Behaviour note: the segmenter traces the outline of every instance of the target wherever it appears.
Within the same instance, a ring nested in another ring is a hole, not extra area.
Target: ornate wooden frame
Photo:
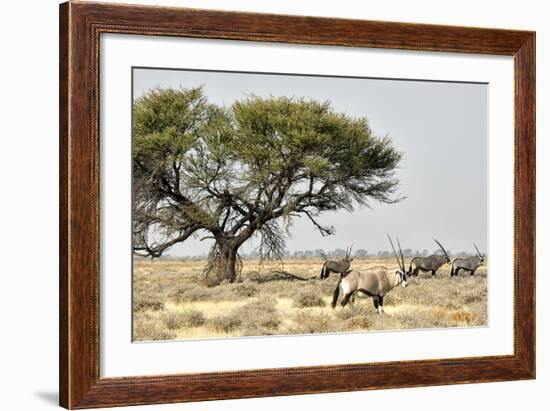
[[[60,327],[60,405],[69,408],[82,408],[328,392],[526,379],[535,378],[535,32],[290,16],[212,11],[190,9],[69,2],[60,5]],[[503,356],[293,368],[118,378],[100,378],[99,369],[99,113],[98,101],[100,33],[113,33],[243,40],[432,51],[494,54],[513,56],[515,64],[515,245],[514,355]]]

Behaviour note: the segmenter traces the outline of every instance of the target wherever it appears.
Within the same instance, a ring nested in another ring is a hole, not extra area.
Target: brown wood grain
[[[338,19],[211,11],[191,9],[70,2],[60,5],[60,307],[60,404],[67,408],[82,408],[267,396],[526,379],[535,378],[535,36],[533,32]],[[337,46],[369,47],[440,52],[482,53],[515,56],[515,156],[514,355],[506,356],[292,368],[146,377],[100,378],[99,369],[99,120],[99,59],[100,33],[111,33],[280,42]]]
[[[59,388],[59,400],[61,404],[69,404],[68,392],[69,380],[68,345],[69,332],[68,323],[69,290],[68,283],[68,214],[69,210],[68,203],[68,163],[69,159],[67,151],[68,145],[68,110],[69,106],[68,91],[68,29],[68,3],[60,5],[59,30],[60,34],[59,41],[59,105],[59,212],[59,295],[60,301],[59,324]]]

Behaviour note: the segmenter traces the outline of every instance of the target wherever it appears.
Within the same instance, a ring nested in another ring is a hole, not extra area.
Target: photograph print
[[[132,306],[133,342],[384,331],[487,326],[488,248],[487,239],[487,83],[219,71],[134,67],[132,73],[132,257],[133,261]]]

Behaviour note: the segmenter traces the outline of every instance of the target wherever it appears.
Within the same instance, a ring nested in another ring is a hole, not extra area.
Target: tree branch
[[[188,238],[201,228],[199,225],[192,225],[180,233],[180,235],[172,239],[161,244],[148,244],[144,238],[144,244],[140,245],[134,245],[133,248],[134,253],[141,256],[155,258],[162,256],[163,252],[177,243],[185,241]],[[145,253],[139,253],[143,251]]]
[[[335,231],[334,227],[325,227],[318,223],[309,211],[305,210],[304,210],[300,212],[304,214],[305,214],[313,224],[316,227],[323,237],[327,236],[332,235],[336,232]]]

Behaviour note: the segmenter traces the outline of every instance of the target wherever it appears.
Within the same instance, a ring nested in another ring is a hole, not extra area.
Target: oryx
[[[391,239],[388,235],[393,251],[399,266],[399,269],[395,271],[383,268],[370,270],[365,272],[351,271],[347,271],[342,277],[333,293],[332,308],[335,308],[341,288],[343,296],[341,306],[344,307],[349,302],[350,298],[354,293],[359,292],[363,293],[373,298],[373,302],[380,315],[383,311],[383,300],[385,295],[400,284],[406,288],[407,284],[404,260],[398,238],[397,241],[401,258],[398,257]]]
[[[450,276],[458,276],[460,270],[470,271],[471,277],[480,265],[481,266],[484,262],[485,256],[481,254],[475,243],[473,243],[477,253],[477,256],[463,257],[458,257],[454,259],[451,266]]]
[[[332,272],[343,274],[349,270],[353,258],[350,258],[351,252],[353,245],[347,249],[346,248],[346,253],[344,259],[337,261],[325,261],[321,269],[320,278],[324,279],[328,278],[329,274]]]
[[[450,264],[451,262],[450,258],[447,252],[440,242],[436,238],[434,240],[443,252],[443,255],[432,255],[425,257],[415,257],[411,260],[409,268],[408,275],[418,276],[419,270],[432,273],[432,276],[436,274],[437,270],[445,263]],[[413,265],[416,267],[413,269]]]

